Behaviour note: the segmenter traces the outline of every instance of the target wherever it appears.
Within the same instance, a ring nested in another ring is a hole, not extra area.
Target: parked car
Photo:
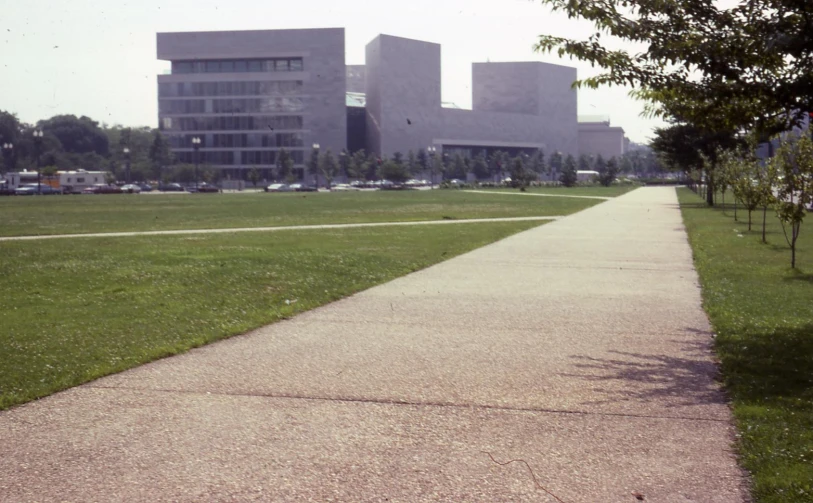
[[[341,191],[358,190],[358,188],[349,184],[336,184],[331,186],[331,190],[334,191]]]
[[[199,184],[198,189],[197,187],[197,192],[204,193],[219,193],[220,191],[219,187],[215,186],[216,185],[211,185],[204,182],[204,183]]]
[[[127,193],[133,193],[137,194],[141,192],[142,190],[140,186],[135,184],[128,184],[121,186],[121,188],[122,192]]]
[[[100,194],[118,194],[123,193],[122,188],[114,185],[96,184],[91,187],[89,187],[83,190],[83,193]]]
[[[290,187],[288,185],[280,183],[274,183],[264,188],[265,192],[287,192],[291,191]]]
[[[63,194],[61,189],[54,188],[49,185],[43,184],[40,185],[36,184],[26,184],[19,187],[14,191],[15,195],[33,195],[37,194],[46,195],[50,195]]]
[[[308,185],[304,185],[300,184],[300,186],[296,189],[296,192],[318,192],[318,188],[315,186]]]
[[[288,186],[289,191],[298,191],[302,186],[303,188],[303,184],[297,183],[296,183]]]
[[[184,192],[184,188],[180,184],[176,183],[165,184],[159,185],[158,190],[164,192]]]
[[[140,184],[139,187],[141,188],[142,192],[149,192],[153,191],[153,187],[151,185],[144,183],[145,184]]]

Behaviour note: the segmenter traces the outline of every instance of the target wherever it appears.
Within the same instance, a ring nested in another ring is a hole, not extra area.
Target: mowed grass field
[[[733,204],[724,209],[710,209],[689,189],[678,189],[682,210],[703,289],[704,306],[716,332],[716,350],[721,362],[722,378],[733,404],[733,410],[739,430],[739,452],[741,464],[753,475],[753,495],[757,503],[790,503],[813,502],[813,214],[807,214],[798,243],[797,270],[790,269],[790,254],[780,224],[770,209],[768,215],[767,244],[761,244],[762,211],[753,215],[754,224],[751,232],[747,232],[747,213],[739,209],[739,223],[733,220]]]
[[[424,191],[405,191],[310,193],[149,194],[93,195],[0,198],[0,236],[41,235],[194,229],[286,226],[301,225],[487,218],[566,215],[589,207],[601,201],[588,199],[508,197],[497,194],[475,194],[454,190],[428,190]],[[583,195],[583,189],[556,189],[557,194]],[[610,187],[605,193],[610,197],[619,193]]]
[[[91,238],[0,243],[3,322],[0,331],[0,410],[113,373],[253,329],[393,279],[540,224],[535,222],[469,224],[465,225],[392,227],[359,229],[293,231],[282,233],[242,233],[116,238]]]

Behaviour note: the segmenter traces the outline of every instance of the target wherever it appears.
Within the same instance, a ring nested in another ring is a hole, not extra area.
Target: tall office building
[[[200,163],[221,169],[227,177],[243,178],[249,169],[256,168],[269,180],[282,148],[290,152],[296,164],[301,165],[313,144],[318,142],[321,148],[338,154],[346,145],[345,62],[344,29],[315,29],[311,30],[278,30],[186,33],[158,33],[157,38],[157,59],[171,61],[171,74],[158,76],[159,128],[167,136],[178,163],[195,163],[192,138],[200,138]]]

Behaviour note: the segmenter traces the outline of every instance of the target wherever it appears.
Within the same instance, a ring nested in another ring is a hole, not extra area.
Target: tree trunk
[[[767,206],[763,206],[763,214],[762,235],[762,241],[763,243],[767,243],[766,238],[766,224]]]
[[[738,201],[735,195],[734,202],[734,220],[737,221],[738,221],[738,216],[737,212],[738,206]]]

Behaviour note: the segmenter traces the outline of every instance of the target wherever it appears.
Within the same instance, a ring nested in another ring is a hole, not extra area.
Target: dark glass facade
[[[303,58],[274,58],[269,59],[206,60],[178,61],[172,61],[172,74],[218,73],[251,73],[304,71]]]
[[[271,130],[302,130],[304,125],[303,116],[285,115],[276,115],[272,116],[215,116],[193,117],[164,117],[160,123],[160,129],[165,132],[182,131],[248,131]]]
[[[237,82],[228,81],[218,82],[201,82],[163,83],[159,84],[158,94],[159,98],[188,97],[211,97],[244,96],[291,95],[301,94],[304,81],[298,80],[290,81],[259,81]]]
[[[173,134],[167,135],[171,148],[192,148],[192,138],[201,138],[201,148],[254,148],[303,147],[304,142],[302,133],[274,133],[270,134],[252,133],[238,133],[234,134],[214,133],[216,134],[206,133],[202,134]]]

